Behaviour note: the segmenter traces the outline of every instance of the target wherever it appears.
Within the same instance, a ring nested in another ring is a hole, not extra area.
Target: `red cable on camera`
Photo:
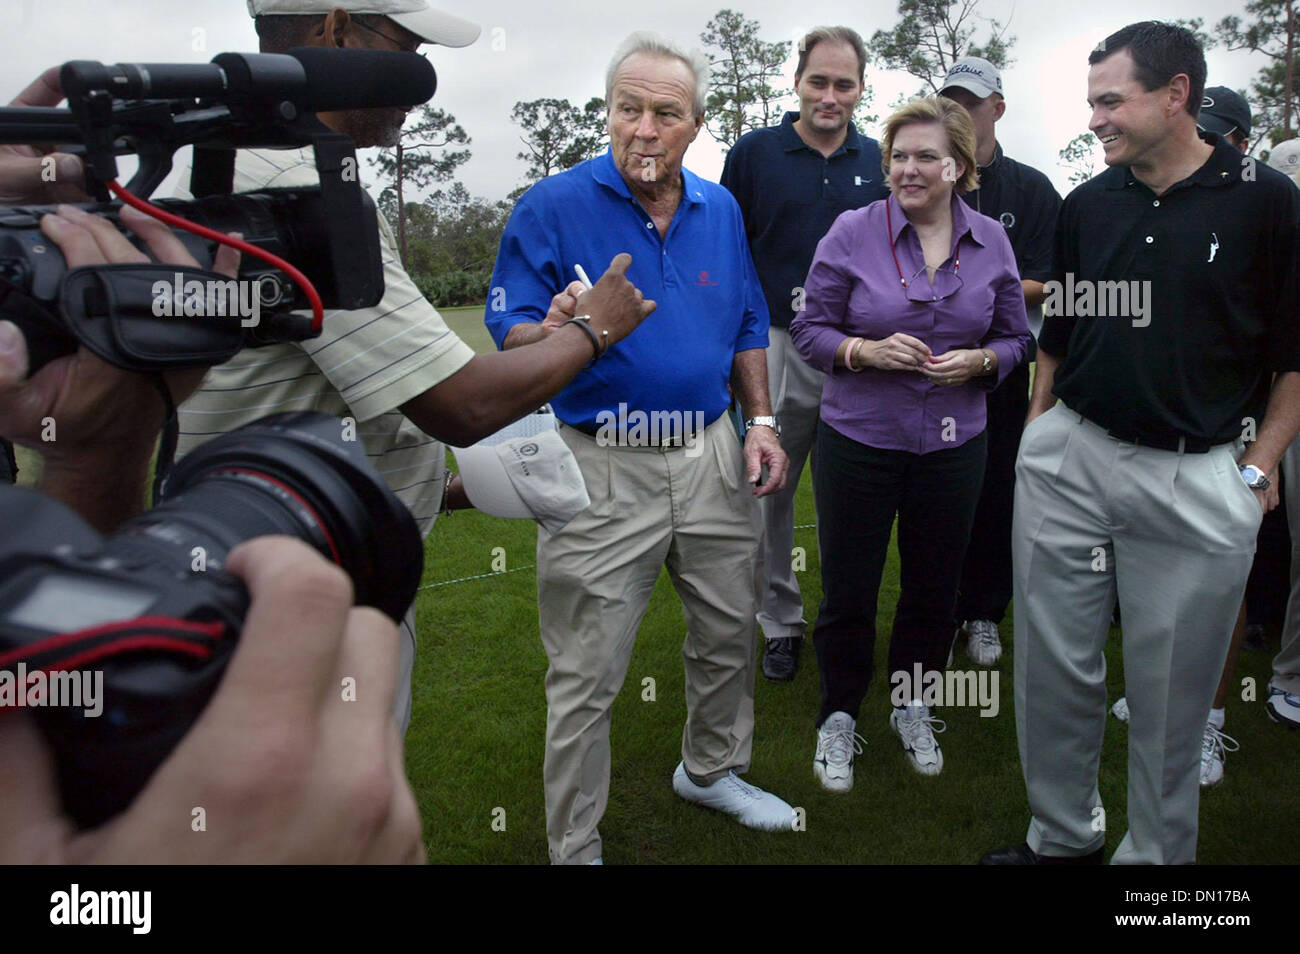
[[[193,222],[159,208],[129,192],[115,181],[109,181],[106,186],[116,197],[126,204],[169,225],[237,249],[243,253],[260,259],[286,272],[307,296],[313,312],[312,331],[319,333],[323,324],[323,306],[320,296],[309,279],[297,268],[283,259],[241,239],[237,239]]]

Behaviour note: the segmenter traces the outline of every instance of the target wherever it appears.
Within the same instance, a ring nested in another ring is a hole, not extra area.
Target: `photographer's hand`
[[[43,741],[25,714],[0,710],[0,825],[0,863],[393,863],[425,860],[418,809],[404,773],[401,741],[391,711],[396,691],[398,632],[392,621],[374,609],[352,608],[352,587],[346,575],[298,540],[262,537],[233,550],[226,566],[248,584],[252,602],[239,643],[220,688],[199,720],[124,814],[96,830],[77,833],[61,813],[54,774]],[[341,686],[346,678],[355,679],[355,701],[345,701]],[[206,831],[191,830],[195,808],[204,809]]]
[[[68,154],[42,150],[34,145],[0,145],[0,204],[41,204],[88,201],[89,197],[84,191],[84,166],[79,158]],[[12,101],[11,107],[55,107],[64,99],[59,84],[59,66],[48,69]]]
[[[113,368],[82,347],[73,355],[51,361],[28,380],[25,341],[15,325],[0,320],[0,435],[41,452],[45,460],[41,490],[76,510],[103,533],[142,509],[149,459],[164,419],[165,405],[154,377]],[[41,231],[62,250],[70,268],[111,263],[146,262],[150,260],[107,220],[71,206],[60,206],[58,214],[42,217]],[[197,265],[174,234],[163,223],[124,207],[121,220],[146,243],[158,261],[181,265]],[[164,378],[174,404],[186,399],[203,379],[202,369],[168,373]],[[239,253],[223,245],[212,270],[234,277],[237,273]]]

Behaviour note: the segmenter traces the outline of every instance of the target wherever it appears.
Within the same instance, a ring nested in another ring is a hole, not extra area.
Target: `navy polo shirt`
[[[658,307],[631,335],[614,345],[592,367],[579,373],[551,403],[559,419],[570,426],[596,428],[599,411],[618,413],[622,403],[628,411],[702,413],[707,422],[717,419],[730,405],[729,383],[735,353],[768,346],[768,314],[746,241],[741,213],[727,190],[682,168],[684,192],[665,238],[627,187],[609,151],[601,156],[538,182],[519,199],[502,236],[484,320],[499,349],[510,329],[521,322],[542,322],[554,296],[577,278],[574,266],[580,264],[595,282],[617,254],[627,252],[633,257],[627,276]]]
[[[796,290],[804,286],[817,245],[839,215],[888,196],[879,143],[863,135],[850,122],[844,144],[828,158],[806,144],[793,127],[800,113],[788,111],[780,125],[752,131],[741,137],[727,155],[720,183],[734,195],[743,213],[747,237],[774,327],[788,327],[803,298]]]

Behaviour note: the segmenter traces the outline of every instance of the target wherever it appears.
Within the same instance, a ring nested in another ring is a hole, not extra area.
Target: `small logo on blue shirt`
[[[705,270],[701,270],[698,274],[697,282],[693,283],[699,286],[717,286],[719,283],[710,279],[709,273]]]
[[[869,184],[875,180],[869,179],[864,179],[859,176],[855,176],[855,186],[860,186],[864,185]]]

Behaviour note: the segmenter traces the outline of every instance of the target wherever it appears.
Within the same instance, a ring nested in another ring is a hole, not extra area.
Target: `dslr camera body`
[[[0,672],[27,679],[35,674],[90,669],[102,674],[103,695],[93,712],[44,700],[33,710],[54,754],[65,811],[82,827],[98,825],[126,807],[207,706],[234,649],[249,605],[245,585],[223,569],[228,552],[245,540],[276,534],[299,538],[349,573],[357,601],[400,621],[414,599],[423,570],[423,544],[414,518],[371,466],[359,441],[346,441],[338,418],[314,412],[291,412],[272,416],[214,439],[184,457],[168,477],[162,504],[124,524],[107,540],[65,506],[28,489],[0,486]]]

